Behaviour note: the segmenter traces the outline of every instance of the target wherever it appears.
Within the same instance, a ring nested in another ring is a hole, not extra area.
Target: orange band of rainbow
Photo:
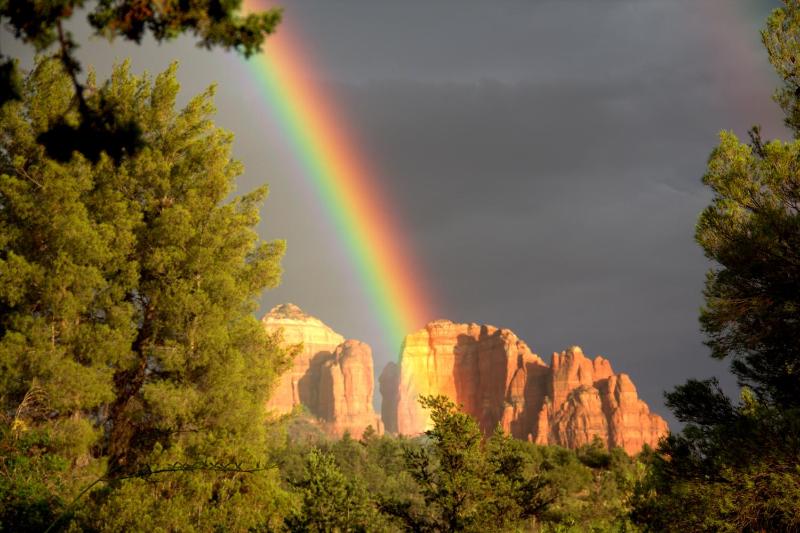
[[[399,349],[405,335],[421,326],[432,317],[426,289],[400,226],[392,213],[392,206],[375,179],[367,157],[359,150],[342,117],[337,114],[335,103],[311,81],[312,64],[297,40],[293,38],[291,28],[284,22],[279,27],[276,35],[269,38],[264,48],[265,52],[248,62],[264,91],[266,104],[279,122],[280,128],[285,132],[308,179],[325,209],[362,283],[388,342]],[[246,0],[245,11],[264,9],[253,0]]]

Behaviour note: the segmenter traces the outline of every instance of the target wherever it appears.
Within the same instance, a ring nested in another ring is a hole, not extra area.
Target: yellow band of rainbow
[[[313,83],[311,62],[294,36],[289,25],[284,22],[279,26],[277,34],[268,39],[262,54],[250,60],[249,65],[264,92],[265,101],[287,137],[304,172],[304,178],[309,181],[326,211],[368,296],[373,313],[377,316],[387,342],[399,350],[404,336],[419,327],[432,318],[428,294],[404,232],[394,216],[391,203],[375,179],[367,157],[359,149],[348,130],[347,123],[336,111],[336,103]],[[245,11],[264,9],[253,0],[245,0]]]

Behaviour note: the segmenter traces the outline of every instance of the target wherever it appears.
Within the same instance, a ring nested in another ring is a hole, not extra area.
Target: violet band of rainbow
[[[265,103],[285,134],[303,171],[303,179],[307,179],[325,211],[368,298],[388,343],[399,351],[405,335],[419,328],[432,317],[427,288],[404,230],[394,213],[391,201],[381,188],[367,157],[359,148],[348,128],[348,122],[338,113],[335,100],[312,81],[313,63],[293,35],[290,25],[283,21],[275,35],[268,38],[262,54],[249,60],[248,66],[263,91]],[[245,11],[265,8],[252,0],[245,0]]]

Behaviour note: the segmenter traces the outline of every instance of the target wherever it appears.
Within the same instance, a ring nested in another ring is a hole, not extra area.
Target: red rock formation
[[[580,383],[568,391],[563,403],[553,402],[557,407],[552,413],[547,441],[570,447],[576,447],[591,441],[595,434],[612,447],[620,447],[631,453],[637,453],[645,443],[653,447],[668,430],[667,424],[661,417],[650,412],[648,407],[638,396],[635,386],[627,374],[614,374],[608,361],[598,356],[591,364],[591,373],[589,362],[579,347],[573,347],[561,354],[553,353],[553,384],[554,398],[558,397],[556,391],[568,389],[563,383],[576,383],[571,378],[577,375]]]
[[[490,432],[500,422],[506,429],[521,431],[521,426],[533,418],[533,413],[543,402],[544,396],[539,385],[547,367],[541,359],[530,351],[527,345],[509,330],[474,324],[455,324],[449,321],[441,320],[428,324],[425,329],[406,337],[401,358],[397,394],[397,431],[402,434],[416,434],[430,427],[430,420],[417,401],[418,395],[443,394],[464,405],[465,410],[475,416],[483,431]]]
[[[296,305],[290,303],[276,306],[262,318],[262,324],[269,333],[281,332],[283,342],[288,346],[301,345],[301,349],[294,358],[292,366],[282,375],[266,406],[277,414],[287,414],[296,406],[303,404],[314,414],[318,416],[318,385],[320,377],[319,371],[324,361],[331,358],[336,347],[343,342],[344,338],[319,320],[306,314]]]
[[[318,407],[321,417],[328,422],[331,432],[337,436],[341,436],[346,432],[350,433],[358,439],[369,425],[381,433],[382,425],[380,419],[373,410],[374,374],[371,348],[365,343],[355,340],[348,340],[336,347],[332,358],[323,363],[319,385],[319,402]]]
[[[604,411],[599,391],[594,387],[586,385],[581,385],[570,391],[563,404],[550,415],[547,443],[553,443],[572,448],[591,442],[596,435],[604,442],[611,444],[608,437],[609,431],[609,422]]]
[[[300,345],[300,349],[294,358],[291,367],[282,375],[267,404],[267,408],[276,414],[286,414],[299,405],[305,406],[311,414],[321,420],[326,431],[333,436],[340,436],[346,431],[359,438],[368,424],[381,433],[382,425],[372,406],[374,383],[372,355],[369,345],[353,340],[346,340],[318,319],[305,314],[294,304],[284,304],[275,307],[262,318],[262,324],[269,333],[281,332],[283,342],[288,346]]]
[[[599,356],[592,360],[585,357],[578,346],[554,355],[550,368],[509,330],[474,324],[455,324],[449,321],[439,320],[428,324],[426,328],[406,337],[397,377],[387,370],[381,384],[384,419],[391,420],[398,433],[411,435],[420,433],[429,427],[431,421],[416,401],[419,395],[444,394],[463,406],[464,410],[475,417],[483,431],[489,433],[499,424],[514,437],[533,440],[541,444],[556,444],[573,448],[589,443],[597,436],[610,447],[620,446],[630,453],[637,453],[644,443],[654,445],[669,429],[661,417],[650,412],[646,404],[638,398],[635,387],[626,374],[614,374],[609,361]]]
[[[611,421],[609,428],[609,442],[614,446],[618,446],[628,450],[639,450],[645,444],[654,445],[660,437],[668,432],[667,424],[662,418],[655,414],[650,412],[648,406],[638,398],[635,386],[627,374],[611,375],[600,389],[606,412]]]

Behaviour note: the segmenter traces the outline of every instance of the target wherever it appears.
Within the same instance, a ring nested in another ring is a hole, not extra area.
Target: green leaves
[[[96,34],[108,39],[123,38],[139,43],[148,30],[158,42],[171,40],[185,33],[191,33],[198,38],[198,46],[210,49],[216,47],[235,50],[247,58],[259,52],[266,37],[274,32],[281,18],[281,10],[273,9],[244,16],[240,15],[241,0],[192,0],[153,2],[130,0],[98,0],[92,3],[81,0],[1,0],[0,5],[0,21],[14,32],[15,37],[33,46],[37,52],[43,52],[57,42],[59,50],[53,57],[59,60],[74,89],[74,99],[69,106],[70,114],[66,111],[37,137],[52,159],[66,163],[76,151],[95,164],[103,152],[119,164],[123,157],[137,153],[145,144],[144,127],[138,116],[128,117],[115,106],[113,101],[93,93],[92,79],[87,86],[79,81],[81,66],[74,55],[78,45],[62,25],[78,10],[90,4],[88,19]],[[0,105],[20,99],[22,93],[15,61],[0,55]]]
[[[338,531],[347,532],[370,531],[374,522],[375,509],[371,507],[364,486],[357,480],[350,480],[341,473],[333,456],[313,448],[306,458],[305,471],[303,477],[294,483],[296,489],[300,492],[302,504],[296,513],[287,519],[287,526],[291,531],[314,532],[327,532]]]
[[[731,359],[731,369],[742,387],[741,402],[734,402],[721,391],[716,379],[691,380],[666,395],[667,404],[686,425],[682,433],[670,435],[650,458],[648,479],[636,489],[633,518],[653,531],[796,531],[800,526],[797,502],[800,498],[800,363],[800,217],[800,42],[800,1],[784,0],[784,6],[773,12],[762,35],[770,60],[784,84],[774,95],[786,114],[785,124],[795,132],[794,142],[763,141],[757,126],[750,131],[751,145],[740,142],[732,132],[722,132],[719,146],[712,152],[703,181],[714,192],[711,204],[702,212],[696,228],[696,239],[714,265],[707,273],[700,322],[713,358]]]
[[[455,445],[443,446],[426,435],[411,439],[378,434],[368,430],[358,442],[346,435],[339,441],[330,440],[320,433],[312,434],[291,417],[271,432],[274,437],[282,426],[289,432],[282,442],[271,447],[272,456],[297,502],[286,524],[290,530],[299,529],[353,531],[363,527],[372,531],[630,531],[628,499],[634,484],[643,476],[643,465],[620,449],[609,451],[599,442],[574,451],[515,439],[498,430],[490,438],[478,440],[475,447],[457,451],[459,436],[444,429],[477,424],[458,410],[451,401],[440,398],[425,398],[435,403],[441,431],[430,430]],[[369,516],[367,523],[347,521],[346,509],[353,516]],[[459,460],[441,460],[445,453],[457,456]],[[459,472],[447,467],[447,463],[457,465]]]
[[[784,111],[786,125],[795,132],[796,139],[800,133],[800,41],[796,38],[800,31],[800,3],[796,0],[783,0],[784,7],[775,9],[767,21],[766,27],[761,33],[762,41],[768,53],[770,61],[776,72],[783,82],[783,86],[775,92],[774,98]]]
[[[456,407],[452,401],[443,396],[420,397],[420,404],[430,411],[433,428],[425,432],[429,443],[420,447],[407,447],[404,454],[406,471],[416,483],[424,506],[411,499],[395,499],[381,503],[384,511],[397,517],[409,530],[440,531],[501,531],[520,526],[531,519],[540,516],[552,501],[547,489],[549,484],[532,468],[530,456],[525,452],[523,444],[498,431],[484,444],[482,432],[473,418]]]
[[[164,2],[156,4],[146,4],[124,0],[100,0],[89,16],[89,22],[99,34],[111,40],[120,37],[139,42],[148,30],[157,41],[171,40],[186,32],[190,32],[199,38],[198,45],[207,48],[218,46],[228,49],[234,49],[247,57],[260,51],[265,36],[272,33],[281,19],[281,10],[273,9],[259,13],[253,13],[243,16],[238,14],[242,0],[193,0],[178,2]]]
[[[224,204],[242,166],[230,158],[232,135],[213,127],[210,89],[179,112],[173,108],[178,91],[174,66],[154,80],[132,76],[126,63],[116,68],[109,83],[96,92],[123,119],[140,116],[147,147],[118,164],[103,152],[94,165],[81,155],[64,162],[53,161],[37,143],[37,136],[55,123],[70,100],[72,85],[57,60],[40,60],[25,82],[23,98],[0,109],[0,333],[0,399],[3,413],[17,408],[34,380],[49,397],[47,415],[27,424],[25,430],[51,437],[53,455],[69,459],[66,471],[56,476],[66,487],[53,490],[69,502],[80,488],[102,480],[73,519],[86,528],[146,529],[162,521],[184,531],[190,524],[233,529],[255,528],[271,520],[263,499],[280,493],[272,473],[194,472],[154,478],[144,485],[126,477],[166,462],[262,463],[265,455],[264,404],[269,385],[286,358],[274,339],[268,337],[252,314],[262,291],[279,283],[283,242],[260,242],[255,232],[265,188]],[[133,500],[151,508],[153,522],[125,509]],[[159,506],[176,511],[170,518],[155,509]],[[253,509],[237,515],[235,506]]]
[[[732,357],[734,373],[760,395],[794,406],[798,400],[795,392],[800,386],[800,351],[793,340],[800,334],[800,177],[800,140],[789,143],[771,141],[757,151],[742,143],[731,133],[722,133],[720,145],[712,153],[704,180],[714,193],[711,205],[702,213],[696,229],[696,238],[708,257],[719,265],[709,272],[704,292],[706,303],[701,312],[701,324],[714,356],[720,358]]]

